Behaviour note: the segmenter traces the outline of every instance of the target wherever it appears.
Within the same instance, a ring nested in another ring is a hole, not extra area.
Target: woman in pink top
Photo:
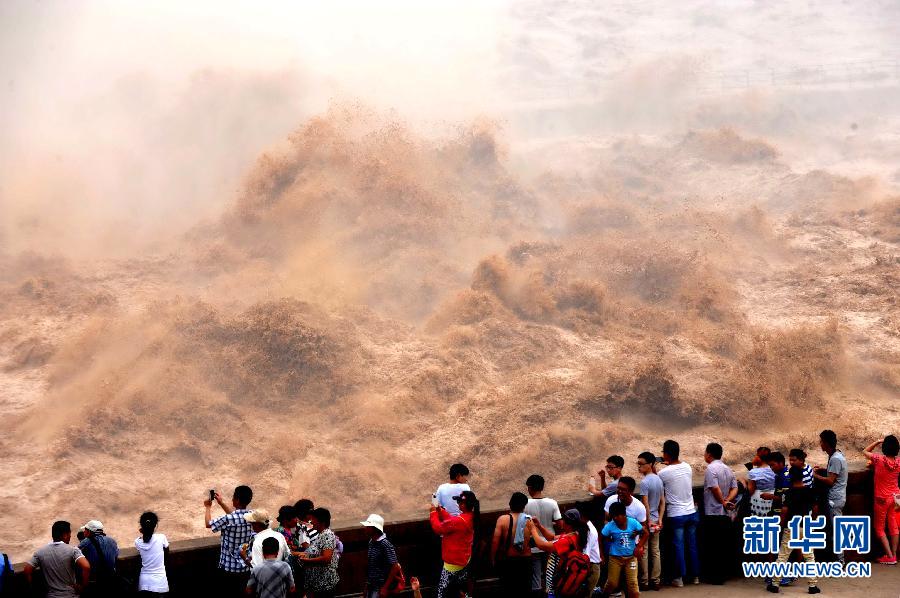
[[[866,457],[872,462],[874,469],[874,531],[876,536],[882,544],[885,553],[877,562],[884,564],[896,565],[897,561],[898,539],[900,535],[898,531],[898,519],[900,515],[897,511],[895,503],[895,496],[900,495],[900,488],[898,488],[898,475],[900,475],[900,459],[898,455],[900,451],[900,443],[895,435],[889,435],[882,441],[873,442],[863,451]],[[882,448],[882,455],[872,452],[879,444]],[[886,535],[885,531],[886,523],[888,530]]]

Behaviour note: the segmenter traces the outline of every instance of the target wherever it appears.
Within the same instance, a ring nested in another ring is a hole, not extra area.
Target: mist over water
[[[140,511],[154,509],[171,539],[203,534],[199,505],[207,489],[251,484],[257,505],[272,509],[305,496],[330,507],[340,523],[379,511],[390,517],[417,516],[449,464],[462,459],[473,470],[472,486],[488,504],[505,502],[531,472],[541,471],[553,496],[577,493],[608,454],[634,455],[678,437],[687,461],[699,466],[706,441],[722,442],[729,463],[742,462],[758,444],[805,447],[818,463],[817,432],[831,426],[848,449],[897,430],[900,387],[900,101],[897,79],[764,84],[722,89],[722,75],[822,65],[822,53],[865,76],[880,70],[874,61],[900,58],[894,36],[900,12],[892,3],[818,3],[815,9],[746,3],[737,7],[699,1],[680,5],[576,2],[367,7],[351,3],[250,15],[248,8],[162,5],[153,19],[116,5],[4,4],[1,65],[9,67],[0,153],[0,383],[2,498],[17,508],[0,513],[4,550],[21,559],[43,542],[52,519],[99,520],[126,546]]]

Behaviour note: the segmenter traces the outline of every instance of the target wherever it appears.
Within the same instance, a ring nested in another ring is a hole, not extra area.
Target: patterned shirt
[[[286,598],[288,591],[294,584],[293,574],[290,565],[283,561],[266,559],[263,563],[253,569],[247,587],[256,589],[254,595],[260,598]]]
[[[367,581],[370,591],[380,589],[384,584],[392,568],[398,561],[395,549],[391,542],[387,538],[383,533],[381,537],[375,540],[370,540],[368,545],[367,574]]]
[[[250,569],[240,555],[240,549],[243,544],[249,543],[253,533],[250,525],[243,516],[251,511],[244,509],[237,509],[231,513],[212,520],[210,527],[213,532],[221,532],[221,549],[218,567],[228,572],[244,572]]]
[[[285,527],[279,525],[272,530],[283,535],[288,547],[291,552],[300,552],[300,537],[296,530],[284,528]]]
[[[307,552],[312,557],[319,557],[327,550],[333,550],[331,561],[326,564],[313,564],[304,566],[304,588],[309,591],[320,592],[332,590],[337,585],[339,578],[337,570],[338,568],[339,554],[337,550],[337,538],[332,530],[327,529],[320,533],[312,540]]]

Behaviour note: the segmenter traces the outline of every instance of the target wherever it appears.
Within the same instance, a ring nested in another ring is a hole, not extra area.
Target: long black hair
[[[149,543],[156,528],[159,520],[157,515],[152,512],[145,512],[140,517],[139,523],[144,543]]]
[[[480,502],[472,490],[467,490],[460,493],[460,498],[464,499],[464,502],[472,513],[473,517],[472,521],[473,529],[473,549],[477,549],[480,539]]]
[[[580,512],[575,509],[570,509],[564,513],[563,520],[577,533],[578,541],[578,548],[583,551],[587,544],[588,528],[586,523],[582,521]],[[612,515],[612,509],[609,514]],[[613,503],[617,505],[621,503]]]

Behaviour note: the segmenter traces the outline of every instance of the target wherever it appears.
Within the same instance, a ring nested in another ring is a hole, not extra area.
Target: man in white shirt
[[[672,530],[673,552],[675,559],[675,570],[678,576],[671,581],[674,587],[683,587],[685,576],[694,583],[699,583],[699,561],[697,541],[697,527],[699,519],[693,497],[693,473],[690,465],[679,460],[680,446],[675,440],[666,440],[663,446],[663,459],[666,466],[658,474],[663,483],[666,508],[665,517],[667,526]]]
[[[588,531],[586,547],[583,552],[588,556],[591,564],[591,572],[588,578],[588,583],[587,587],[590,595],[597,586],[601,575],[601,569],[602,559],[599,544],[599,535],[597,529],[587,516],[590,512],[590,504],[581,502],[575,506],[581,515],[582,521],[587,525]]]
[[[449,472],[450,483],[443,483],[436,490],[435,495],[438,505],[452,515],[457,516],[461,513],[458,502],[453,497],[460,496],[463,491],[471,491],[470,487],[467,483],[470,473],[468,468],[464,464],[456,463],[451,466]]]
[[[276,560],[286,560],[290,553],[284,535],[269,528],[269,517],[268,512],[262,509],[256,509],[244,515],[244,519],[250,524],[254,534],[251,540],[251,547],[248,555],[245,544],[241,549],[241,557],[250,565],[251,569],[261,565],[265,560],[263,553],[262,544],[265,539],[270,537],[275,539],[279,546]]]
[[[608,500],[604,508],[606,515],[606,520],[610,522],[609,509],[612,503],[622,502],[626,508],[626,515],[636,520],[646,528],[647,526],[647,518],[646,509],[641,501],[634,498],[633,493],[636,487],[636,481],[632,477],[624,476],[618,479],[616,495]]]
[[[562,518],[557,501],[543,496],[545,481],[542,476],[533,473],[526,481],[526,487],[530,497],[524,511],[528,515],[537,520],[549,533]],[[543,587],[544,572],[547,564],[547,554],[538,548],[532,547],[532,595],[540,595]]]

